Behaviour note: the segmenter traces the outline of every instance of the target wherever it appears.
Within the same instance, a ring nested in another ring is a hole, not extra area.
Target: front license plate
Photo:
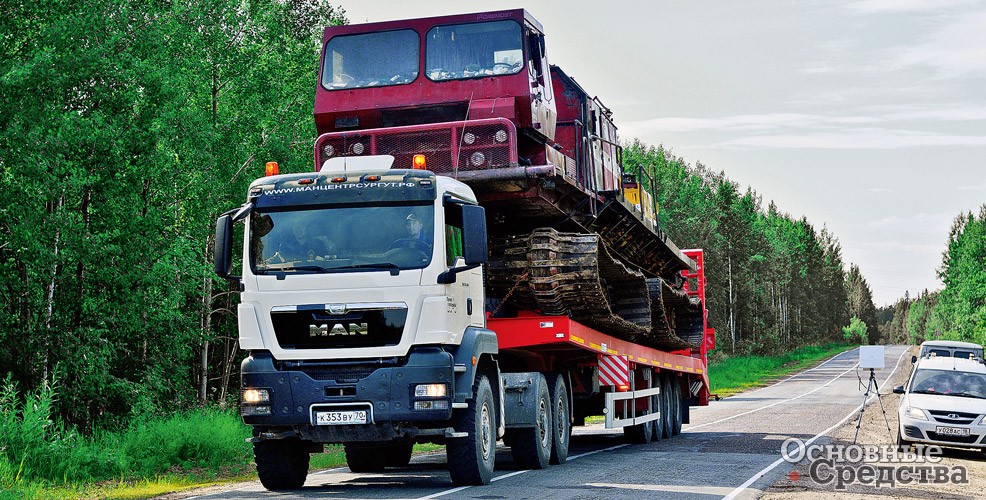
[[[941,426],[936,426],[936,433],[940,435],[955,436],[970,436],[970,429],[966,428],[961,428]]]
[[[317,425],[342,425],[367,424],[367,410],[356,410],[354,411],[328,411],[315,413],[315,421]]]

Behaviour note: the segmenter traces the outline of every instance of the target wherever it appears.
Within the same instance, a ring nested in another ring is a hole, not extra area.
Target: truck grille
[[[319,137],[316,143],[316,151],[319,166],[331,158],[344,156],[393,155],[395,160],[392,168],[412,168],[414,154],[425,154],[427,163],[427,169],[438,174],[453,175],[458,171],[480,170],[513,167],[518,164],[516,149],[517,135],[514,123],[502,118],[407,126],[348,132],[327,133]]]
[[[379,310],[362,310],[352,311],[342,314],[331,314],[324,309],[299,307],[291,310],[275,310],[270,314],[278,344],[285,349],[314,349],[337,348],[376,347],[397,345],[401,339],[407,314],[407,308]]]

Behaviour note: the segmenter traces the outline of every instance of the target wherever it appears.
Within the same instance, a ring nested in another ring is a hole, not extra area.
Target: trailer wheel
[[[446,447],[448,466],[452,481],[456,486],[489,484],[492,477],[495,459],[496,437],[496,407],[491,387],[487,375],[478,375],[473,387],[474,398],[469,402],[468,408],[453,413],[453,426],[456,431],[469,433],[466,437],[450,439]]]
[[[303,486],[307,477],[310,463],[310,455],[307,448],[303,442],[297,439],[262,440],[253,444],[255,460],[260,481],[265,488],[272,491],[299,489]]]
[[[681,433],[683,419],[682,418],[682,403],[681,384],[676,378],[672,377],[670,380],[671,389],[671,407],[672,427],[671,431],[672,435],[677,435]]]
[[[344,444],[346,461],[350,470],[355,473],[381,472],[388,464],[388,453],[384,453],[387,447],[379,444],[372,444],[356,442],[348,442]]]
[[[665,439],[672,437],[672,431],[673,423],[671,414],[673,410],[670,379],[665,376],[661,376],[661,391],[660,395],[661,409],[662,432],[661,437]]]
[[[664,429],[664,421],[665,417],[663,413],[665,411],[662,407],[661,401],[662,399],[663,387],[662,390],[658,395],[651,396],[651,407],[656,411],[660,412],[660,417],[647,423],[652,427],[652,434],[654,442],[662,438]]]
[[[541,381],[536,385],[540,388],[536,401],[536,422],[533,428],[514,429],[511,433],[511,454],[515,465],[520,469],[543,469],[548,466],[552,449],[553,436],[552,403],[544,376],[539,374]]]
[[[407,440],[399,440],[393,442],[382,450],[386,457],[386,467],[403,467],[408,465],[412,457],[414,442]]]
[[[549,463],[554,464],[561,464],[566,463],[572,429],[571,425],[568,393],[564,378],[560,374],[555,376],[549,392],[552,403],[553,419],[553,440]]]
[[[624,434],[630,442],[637,444],[645,444],[651,442],[653,439],[653,427],[651,422],[647,422],[645,423],[624,427]]]

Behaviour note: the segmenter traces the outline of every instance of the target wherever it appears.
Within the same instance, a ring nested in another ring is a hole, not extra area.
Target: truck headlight
[[[269,392],[267,389],[259,389],[249,388],[243,390],[242,397],[242,402],[250,404],[266,403],[270,401]]]
[[[928,417],[923,410],[915,407],[907,407],[905,411],[905,416],[915,419],[919,420],[923,420],[927,421]]]
[[[445,397],[447,393],[447,388],[446,384],[420,384],[415,386],[414,395],[416,397]]]

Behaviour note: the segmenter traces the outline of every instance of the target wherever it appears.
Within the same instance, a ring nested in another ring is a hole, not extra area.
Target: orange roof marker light
[[[277,162],[271,161],[272,162],[267,162],[265,168],[265,172],[266,176],[273,176],[279,174],[279,166]]]
[[[421,154],[417,154],[413,156],[413,169],[417,169],[424,170],[426,169],[426,160],[425,155]]]

